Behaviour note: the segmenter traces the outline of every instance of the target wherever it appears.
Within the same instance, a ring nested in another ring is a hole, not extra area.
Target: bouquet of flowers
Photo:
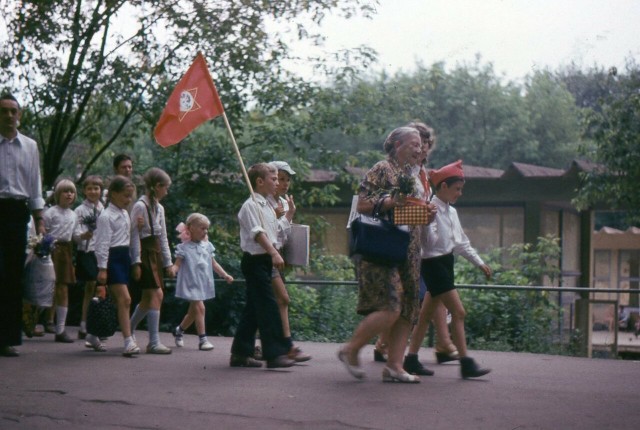
[[[97,228],[97,223],[98,215],[96,210],[94,209],[93,213],[89,215],[85,215],[80,218],[80,222],[81,224],[86,226],[89,232],[93,233]],[[87,249],[90,239],[86,239],[86,243]]]
[[[397,177],[397,187],[393,188],[391,192],[392,196],[400,195],[407,196],[411,196],[416,190],[415,176],[407,173],[400,173]]]
[[[98,215],[95,210],[92,214],[83,216],[80,219],[80,223],[83,225],[87,226],[88,230],[92,232],[96,230],[97,226],[97,221]]]
[[[28,242],[28,249],[33,250],[34,254],[41,258],[49,256],[52,250],[55,245],[55,239],[49,234],[44,235],[40,234],[36,236],[30,236]]]

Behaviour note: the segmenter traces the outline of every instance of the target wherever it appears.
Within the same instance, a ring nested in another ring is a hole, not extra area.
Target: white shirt
[[[109,250],[111,247],[130,246],[130,221],[129,214],[126,209],[121,209],[111,203],[98,217],[97,228],[95,234],[95,253],[97,260],[99,269],[106,269],[108,260]]]
[[[18,132],[16,138],[10,140],[0,135],[0,198],[25,198],[29,199],[29,206],[31,210],[39,210],[44,208],[44,201],[42,194],[39,153],[36,142]]]
[[[49,208],[44,212],[43,216],[45,227],[45,231],[52,236],[55,240],[63,242],[70,242],[72,239],[74,230],[75,230],[77,219],[76,213],[69,208],[64,209],[56,205]]]
[[[143,220],[143,226],[139,228],[137,222],[132,223],[131,232],[131,248],[132,264],[136,264],[141,262],[141,240],[152,235],[149,213],[145,204],[149,206],[153,224],[153,235],[159,237],[161,248],[164,268],[171,266],[172,262],[166,230],[166,224],[163,205],[156,203],[155,207],[155,217],[154,210],[147,196],[143,195],[133,206],[131,213],[131,219],[137,220],[141,216]]]
[[[423,226],[421,238],[422,254],[422,258],[432,258],[453,253],[461,255],[475,265],[480,266],[484,264],[483,261],[472,247],[468,238],[462,229],[457,213],[456,209],[436,196],[431,201],[438,207],[434,221],[430,225]]]
[[[291,223],[286,216],[286,215],[289,210],[289,206],[287,201],[282,197],[277,197],[284,210],[284,215],[277,219],[278,223],[278,232],[277,236],[276,249],[281,249],[286,243],[291,232]],[[278,205],[276,198],[273,196],[268,196],[267,200],[271,206],[275,209]]]
[[[253,255],[265,254],[266,250],[255,240],[256,236],[260,233],[265,233],[273,246],[276,247],[277,243],[278,223],[274,209],[261,194],[254,193],[255,201],[250,197],[245,201],[238,214],[238,218],[240,226],[240,235],[241,249]],[[265,225],[263,226],[260,219],[259,211],[262,215]]]
[[[90,230],[89,225],[83,222],[83,219],[88,219],[94,216],[98,217],[104,208],[100,201],[95,205],[85,198],[82,204],[78,206],[75,210],[77,217],[77,222],[75,230],[73,234],[73,240],[76,242],[78,251],[89,252],[95,250],[95,232],[91,239],[87,240],[82,239],[79,237]]]

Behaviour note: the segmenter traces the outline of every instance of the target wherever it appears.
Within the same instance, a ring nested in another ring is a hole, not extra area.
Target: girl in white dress
[[[176,297],[188,300],[190,302],[188,311],[182,321],[175,329],[173,333],[175,340],[176,346],[180,347],[184,346],[183,334],[191,325],[195,321],[197,333],[199,337],[199,349],[205,351],[211,350],[215,347],[208,341],[205,330],[205,307],[203,301],[215,297],[213,270],[228,283],[233,282],[233,278],[214,260],[215,248],[207,239],[207,234],[210,223],[207,217],[198,213],[194,213],[188,216],[186,223],[186,228],[188,232],[189,240],[177,246],[174,270],[177,274]]]

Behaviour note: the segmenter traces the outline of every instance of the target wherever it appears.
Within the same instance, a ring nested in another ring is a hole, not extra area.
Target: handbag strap
[[[388,194],[383,194],[377,201],[374,205],[372,212],[372,217],[375,219],[380,219],[380,211],[382,207],[383,203],[386,198],[391,196]]]

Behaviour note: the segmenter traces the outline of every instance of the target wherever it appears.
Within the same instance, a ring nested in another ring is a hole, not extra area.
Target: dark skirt
[[[164,288],[163,275],[162,254],[159,236],[148,236],[148,237],[141,239],[141,276],[139,284],[141,289],[153,289]]]
[[[128,246],[122,246],[118,247],[109,248],[109,254],[107,268],[107,285],[122,284],[128,285],[130,280],[131,259]]]
[[[95,281],[97,277],[98,272],[97,261],[94,251],[87,252],[81,251],[77,251],[76,258],[76,276],[78,281],[83,283],[88,282]]]
[[[441,256],[422,260],[421,269],[421,274],[426,286],[427,291],[433,297],[455,289],[454,278],[454,258],[453,253]]]
[[[57,284],[64,284],[68,285],[77,283],[76,282],[75,272],[73,264],[73,246],[71,242],[61,241],[57,241],[52,251],[51,255],[54,266]]]

